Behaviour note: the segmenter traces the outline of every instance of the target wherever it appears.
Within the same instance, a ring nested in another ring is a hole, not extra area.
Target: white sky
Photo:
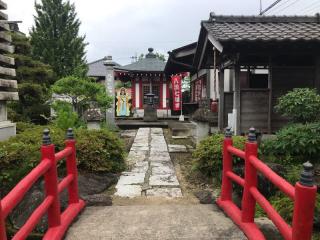
[[[78,16],[82,23],[80,32],[86,35],[86,41],[90,44],[87,48],[87,58],[89,62],[93,61],[108,55],[112,55],[115,60],[121,64],[131,63],[130,57],[142,53],[146,53],[148,47],[153,47],[156,52],[165,53],[173,49],[190,43],[197,40],[200,28],[200,21],[209,19],[209,14],[212,10],[217,14],[252,15],[259,13],[259,0],[89,0],[70,0],[76,4],[76,9]],[[33,24],[34,6],[34,0],[5,0],[8,4],[8,14],[10,20],[21,20],[24,22],[20,26],[21,31],[27,33]],[[272,14],[314,14],[320,11],[320,0],[282,0],[278,7],[269,13]],[[275,0],[262,0],[263,8],[268,6]]]

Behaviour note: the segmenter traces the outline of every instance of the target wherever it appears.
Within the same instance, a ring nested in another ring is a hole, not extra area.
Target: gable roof
[[[136,62],[124,66],[120,66],[114,68],[117,70],[129,71],[136,72],[163,72],[166,64],[166,62],[159,59],[153,52],[153,48],[149,48],[148,50],[149,52],[145,57]]]
[[[244,43],[248,46],[253,43],[257,46],[265,46],[265,43],[278,44],[283,44],[283,46],[289,46],[289,42],[293,44],[298,43],[305,46],[311,43],[320,44],[320,17],[318,13],[316,16],[231,16],[215,15],[211,12],[209,20],[201,22],[201,26],[196,53],[194,58],[193,65],[198,69],[205,66],[202,63],[202,58],[206,53],[211,52],[212,46],[220,52],[226,52],[226,49],[236,52],[240,44]]]
[[[216,16],[211,13],[209,21],[203,21],[202,25],[214,39],[221,42],[233,40],[236,41],[253,41],[257,40],[268,41],[281,41],[286,40],[293,41],[302,40],[306,41],[313,40],[320,41],[320,19],[318,15],[314,17],[302,16]]]
[[[104,58],[97,60],[88,64],[88,71],[87,75],[91,77],[105,77],[106,75],[106,66],[104,64],[106,57],[104,57]],[[118,63],[114,62],[115,66],[121,66]]]

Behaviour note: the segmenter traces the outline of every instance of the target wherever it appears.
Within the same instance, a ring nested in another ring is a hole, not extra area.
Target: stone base
[[[157,117],[160,118],[164,118],[171,117],[171,111],[169,108],[168,110],[164,109],[157,109]],[[136,118],[143,118],[144,116],[144,109],[137,109],[136,112],[137,113],[133,116]]]
[[[9,121],[4,121],[0,122],[0,141],[6,140],[11,137],[16,135],[16,124]]]
[[[150,105],[146,105],[144,109],[144,116],[143,120],[147,122],[153,122],[157,121],[157,111],[154,107]]]
[[[100,125],[100,121],[89,121],[88,120],[87,125],[88,130],[99,130],[101,129]]]

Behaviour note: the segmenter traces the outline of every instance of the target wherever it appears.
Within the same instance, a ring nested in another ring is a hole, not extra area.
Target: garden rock
[[[111,206],[112,204],[112,198],[109,196],[105,194],[93,194],[95,195],[91,195],[83,197],[83,201],[84,199],[86,203],[86,206]]]
[[[212,196],[212,193],[210,191],[204,190],[202,191],[196,192],[194,195],[198,198],[200,203],[203,204],[211,204],[215,201],[214,200]]]

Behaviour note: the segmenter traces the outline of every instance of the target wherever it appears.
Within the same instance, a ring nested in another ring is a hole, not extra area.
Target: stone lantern
[[[147,100],[148,98],[147,103],[144,107],[144,121],[149,122],[157,121],[157,111],[154,105],[154,100],[155,94],[151,93],[146,94]]]
[[[1,40],[0,48],[1,52],[0,57],[0,73],[3,77],[0,78],[0,140],[5,140],[12,136],[16,135],[16,125],[7,119],[7,101],[15,101],[19,99],[17,88],[17,81],[12,79],[16,76],[15,63],[14,59],[5,55],[14,53],[14,48],[11,44],[12,39],[10,33],[10,27],[8,23],[8,15],[1,11],[7,9],[7,4],[0,0],[0,42]]]

